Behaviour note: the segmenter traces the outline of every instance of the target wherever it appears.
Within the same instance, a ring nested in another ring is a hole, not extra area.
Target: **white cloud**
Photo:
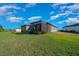
[[[69,19],[57,22],[57,24],[61,24],[65,22],[66,23],[69,25],[77,23],[79,23],[79,19],[77,18],[67,18]]]
[[[55,9],[57,7],[61,5],[64,5],[68,3],[55,3],[50,6]]]
[[[67,10],[72,11],[78,9],[79,9],[79,3],[75,3],[75,4],[69,6],[65,5],[64,6],[60,6],[60,10],[62,10],[69,9]]]
[[[78,9],[79,9],[79,3],[77,3],[75,4],[67,7],[67,8],[72,11]]]
[[[77,23],[79,23],[79,12],[75,13],[72,11],[78,9],[79,9],[79,4],[74,4],[70,6],[65,6],[65,5],[60,7],[61,10],[64,10],[66,8],[69,10],[65,10],[63,13],[55,15],[50,17],[51,20],[53,20],[62,16],[66,17],[68,17],[68,18],[67,20],[63,20],[56,23],[58,24],[67,23],[69,25]],[[76,14],[78,15],[74,18],[71,18],[67,16],[71,15],[69,14]],[[55,5],[59,5],[61,4],[57,4]]]
[[[11,22],[19,22],[25,19],[21,17],[8,17],[7,20],[9,20]]]
[[[67,23],[69,25],[77,23],[79,23],[79,12],[75,13],[74,10],[79,10],[79,4],[77,3],[74,4],[69,6],[68,6],[64,4],[65,5],[60,4],[56,4],[52,5],[52,9],[53,8],[59,7],[60,10],[64,12],[63,13],[54,15],[53,15],[49,18],[52,19],[52,20],[58,18],[62,16],[67,17],[68,17],[68,19],[67,20],[63,20],[56,23],[58,24]],[[78,15],[74,18],[72,16],[72,18],[67,16],[71,15],[69,14],[74,14]],[[51,11],[50,15],[52,13]],[[60,5],[62,6],[59,6]]]
[[[73,12],[68,10],[69,11],[65,11],[64,13],[53,15],[49,18],[52,20],[53,20],[62,16],[66,17],[70,15],[71,14],[75,14]]]
[[[62,4],[59,3],[55,3],[50,6],[52,7],[57,6]]]
[[[55,3],[51,5],[51,7],[56,6],[67,4],[68,3]]]
[[[7,11],[8,10],[4,7],[0,7],[0,15],[4,15]]]
[[[11,13],[13,12],[9,12],[9,9],[13,9],[20,10],[22,8],[15,6],[17,5],[2,5],[4,6],[0,6],[0,15],[12,14]]]
[[[42,16],[33,16],[27,19],[31,22],[32,22],[36,21],[41,20]]]
[[[60,17],[61,16],[62,16],[66,15],[67,16],[66,14],[68,13],[60,13],[62,14],[58,14],[50,17],[51,20],[53,20]]]
[[[57,24],[61,24],[65,22],[65,20],[57,22]]]
[[[60,9],[63,13],[68,6],[61,6]]]
[[[67,18],[69,19],[64,22],[67,22],[69,24],[79,23],[79,19],[77,18]]]
[[[56,16],[51,16],[50,19],[53,20],[59,17],[59,15],[54,15]]]
[[[14,9],[20,9],[22,7],[18,7],[15,5],[4,5],[0,7],[0,8],[4,10],[13,8]]]
[[[36,6],[36,3],[28,3],[27,5],[26,3],[26,8],[28,8]]]
[[[51,7],[55,9],[56,9],[58,6],[61,11],[65,11],[65,9],[70,10],[68,11],[72,11],[78,9],[79,9],[79,3],[74,3],[73,5],[67,6],[67,3],[61,4],[63,3],[54,3],[56,4],[52,4]]]

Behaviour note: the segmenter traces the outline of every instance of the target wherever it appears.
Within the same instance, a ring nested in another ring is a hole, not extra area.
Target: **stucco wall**
[[[48,31],[51,32],[56,32],[57,31],[56,27],[52,26],[53,25],[48,25]]]

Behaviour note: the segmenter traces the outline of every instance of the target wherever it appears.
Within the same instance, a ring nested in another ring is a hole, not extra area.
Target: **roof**
[[[31,24],[38,23],[42,23],[41,19],[40,21],[36,21],[31,23]]]
[[[56,27],[56,26],[48,22],[45,22],[40,20],[40,21],[33,22],[30,24],[39,23],[46,23],[55,27]]]
[[[27,24],[23,25],[22,27],[26,26],[30,26],[32,24],[37,23],[46,23],[55,27],[56,27],[56,26],[48,22],[45,22],[40,20],[40,21],[33,22],[30,24]]]
[[[79,23],[74,24],[70,25],[64,27],[64,28],[67,27],[78,26],[79,26]]]
[[[46,23],[50,25],[51,25],[55,27],[56,27],[56,26],[48,22]]]
[[[26,26],[30,26],[30,24],[25,24],[27,25],[22,25],[22,27]]]

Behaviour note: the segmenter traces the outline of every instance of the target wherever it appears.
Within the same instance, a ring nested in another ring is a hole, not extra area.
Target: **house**
[[[17,32],[21,32],[21,28],[17,28],[16,31]]]
[[[72,32],[79,32],[79,23],[78,23],[76,24],[75,24],[63,27],[63,31]]]
[[[31,23],[31,25],[23,25],[21,28],[23,33],[24,32],[37,33],[40,32],[56,32],[57,31],[56,26],[53,25],[47,22],[38,21],[36,22]]]
[[[35,22],[31,23],[33,25],[31,26],[33,31],[40,32],[38,31],[47,32],[53,32],[57,31],[56,26],[53,25],[47,22],[37,21],[39,22]]]
[[[30,27],[30,24],[26,25],[21,26],[21,32],[28,32]]]

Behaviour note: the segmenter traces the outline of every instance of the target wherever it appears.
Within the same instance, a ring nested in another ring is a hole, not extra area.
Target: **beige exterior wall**
[[[50,25],[48,25],[48,32],[56,32],[57,30],[54,26]]]
[[[56,32],[58,30],[53,26],[49,26],[51,27],[50,32]]]
[[[42,23],[41,26],[42,24],[41,30],[47,32],[48,31],[47,27],[48,27],[46,23]]]

